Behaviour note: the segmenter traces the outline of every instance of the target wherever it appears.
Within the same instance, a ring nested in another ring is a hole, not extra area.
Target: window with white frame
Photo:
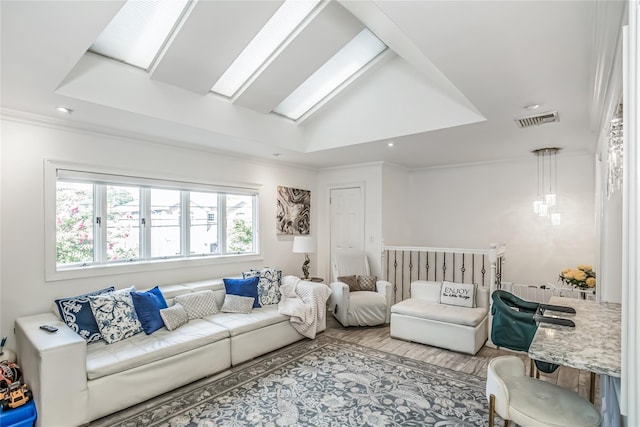
[[[87,172],[58,168],[56,172],[55,203],[55,262],[57,271],[95,266],[175,259],[186,259],[253,254],[257,253],[257,189],[199,184]]]

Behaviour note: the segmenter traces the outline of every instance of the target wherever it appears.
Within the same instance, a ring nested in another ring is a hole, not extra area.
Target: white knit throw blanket
[[[292,325],[300,334],[313,340],[317,333],[318,326],[324,319],[326,315],[326,303],[331,293],[331,289],[324,284],[305,281],[295,276],[286,276],[282,278],[282,284],[280,288],[282,296],[281,300],[278,305],[278,310],[280,314],[290,316],[290,321]]]

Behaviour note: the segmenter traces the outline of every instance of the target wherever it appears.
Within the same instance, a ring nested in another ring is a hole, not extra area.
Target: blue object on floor
[[[34,424],[37,417],[36,407],[33,400],[32,400],[27,403],[17,408],[4,410],[0,406],[0,426],[5,427],[33,427]]]

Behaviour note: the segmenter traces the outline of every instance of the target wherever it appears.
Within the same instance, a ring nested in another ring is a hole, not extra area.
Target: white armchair
[[[329,308],[333,313],[334,317],[344,326],[372,326],[389,323],[392,297],[392,286],[390,282],[382,280],[376,280],[375,291],[368,291],[364,290],[352,291],[346,283],[338,281],[338,277],[353,276],[370,276],[370,269],[366,253],[362,251],[340,251],[332,257],[332,277],[334,281],[330,285],[332,292],[329,301]]]

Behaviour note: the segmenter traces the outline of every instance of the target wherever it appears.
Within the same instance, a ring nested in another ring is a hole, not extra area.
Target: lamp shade
[[[316,246],[316,242],[314,238],[310,236],[294,236],[293,244],[293,248],[292,253],[314,253]]]

